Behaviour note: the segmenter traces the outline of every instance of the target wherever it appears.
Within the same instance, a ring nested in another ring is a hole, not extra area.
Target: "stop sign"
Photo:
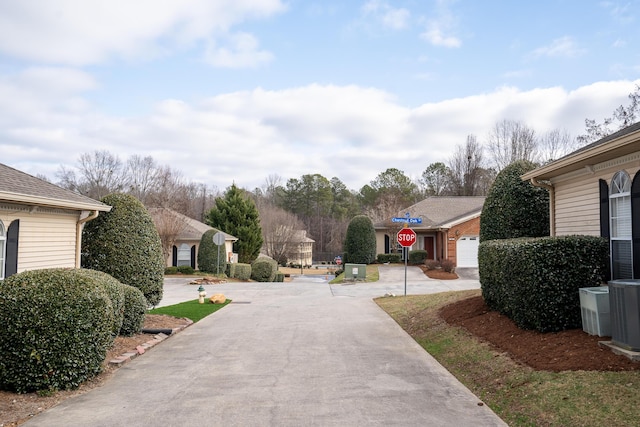
[[[416,241],[417,237],[415,232],[410,228],[402,228],[397,234],[397,240],[400,245],[404,247],[409,247],[413,245]]]

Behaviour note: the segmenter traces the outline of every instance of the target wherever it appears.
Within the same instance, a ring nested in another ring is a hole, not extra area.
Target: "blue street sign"
[[[421,224],[422,222],[422,218],[416,217],[415,218],[411,217],[410,218],[410,213],[406,212],[405,217],[392,217],[392,222],[396,223],[403,222],[401,223],[416,224]]]

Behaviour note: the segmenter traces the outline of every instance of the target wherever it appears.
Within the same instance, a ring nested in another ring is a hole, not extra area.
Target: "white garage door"
[[[478,261],[477,257],[478,253],[479,236],[462,236],[457,242],[456,250],[457,256],[457,267],[478,267]]]

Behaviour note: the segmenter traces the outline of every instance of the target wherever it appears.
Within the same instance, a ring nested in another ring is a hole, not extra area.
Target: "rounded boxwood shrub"
[[[224,245],[218,246],[213,241],[213,236],[220,231],[213,229],[204,233],[201,238],[197,257],[198,265],[198,269],[201,271],[215,274],[219,273],[224,274],[227,267],[226,256],[226,250]]]
[[[525,237],[543,237],[549,235],[549,211],[548,192],[545,188],[533,186],[530,182],[524,181],[520,178],[523,174],[534,169],[536,164],[522,160],[513,163],[503,169],[497,176],[488,193],[483,206],[480,219],[480,240],[485,241],[497,239],[507,239]]]
[[[131,195],[123,194],[109,194],[100,201],[113,207],[110,212],[101,213],[98,217],[85,225],[82,238],[82,267],[102,271],[112,276],[121,282],[139,288],[144,294],[149,307],[159,303],[162,297],[165,264],[160,238],[150,215],[141,202]]]
[[[125,298],[123,322],[120,330],[119,335],[124,336],[132,336],[142,332],[142,330],[147,309],[146,299],[143,293],[137,288],[128,285],[124,285],[124,292]]]
[[[123,323],[125,306],[125,293],[124,289],[125,285],[106,273],[97,270],[81,269],[77,271],[81,274],[84,274],[93,279],[101,286],[103,286],[111,301],[113,310],[113,316],[114,320],[112,328],[112,332],[113,336],[117,336],[119,333]]]
[[[344,247],[345,263],[372,264],[376,258],[376,239],[374,226],[370,218],[365,215],[358,215],[351,220],[347,228]]]
[[[52,390],[76,388],[83,382],[99,373],[108,348],[112,345],[113,309],[110,298],[103,286],[90,276],[75,269],[46,269],[28,271],[13,275],[3,281],[0,287],[0,372],[0,388],[21,393],[39,390]]]
[[[251,279],[260,282],[274,282],[277,270],[277,262],[270,258],[264,257],[260,257],[254,261],[251,265]]]

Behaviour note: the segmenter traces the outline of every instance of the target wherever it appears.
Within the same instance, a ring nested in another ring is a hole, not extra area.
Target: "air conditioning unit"
[[[622,348],[633,351],[640,351],[640,280],[628,280],[615,280],[609,281],[610,293],[611,321],[611,333],[612,343]]]
[[[609,287],[605,286],[596,287],[580,288],[579,290],[583,331],[591,335],[604,336],[611,336],[609,293]]]

